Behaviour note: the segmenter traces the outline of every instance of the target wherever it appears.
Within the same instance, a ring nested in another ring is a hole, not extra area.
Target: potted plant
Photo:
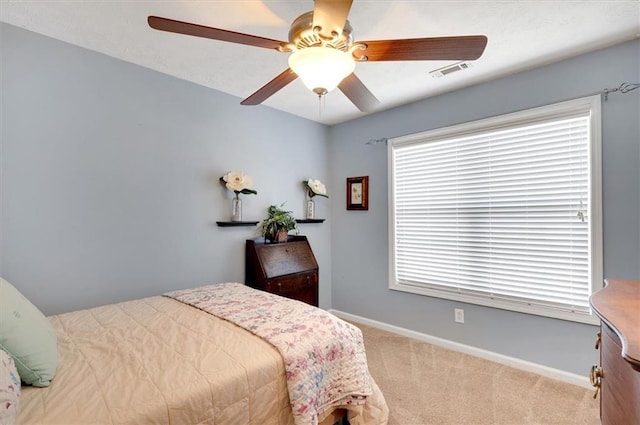
[[[292,230],[298,231],[297,223],[291,211],[287,211],[283,209],[284,203],[279,206],[270,205],[267,210],[267,218],[261,221],[259,225],[259,231],[265,239],[265,241],[276,242],[286,242],[287,238],[288,232]]]

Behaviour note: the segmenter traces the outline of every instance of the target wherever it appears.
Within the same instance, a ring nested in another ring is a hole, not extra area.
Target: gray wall
[[[229,219],[231,194],[216,180],[228,170],[244,171],[253,177],[258,196],[244,195],[244,219],[262,219],[268,205],[284,203],[301,218],[304,205],[303,179],[313,177],[327,181],[327,127],[265,107],[241,107],[237,98],[5,24],[0,24],[1,102],[1,166],[0,273],[47,314],[51,314],[155,294],[174,289],[225,281],[244,281],[244,240],[256,236],[254,227],[220,228],[214,222]],[[320,266],[320,305],[330,307],[331,295],[330,221],[320,224],[301,224],[301,234],[307,234]],[[318,216],[328,216],[330,202],[317,202]]]
[[[301,225],[303,234],[308,235],[321,267],[320,305],[581,374],[597,359],[593,344],[595,327],[392,291],[388,290],[387,205],[387,157],[385,145],[364,145],[368,139],[397,136],[542,105],[640,80],[639,59],[640,45],[638,41],[370,116],[330,128],[264,107],[241,107],[237,98],[0,23],[0,272],[48,315],[202,284],[244,279],[244,239],[255,236],[251,228],[218,228],[214,222],[228,217],[231,196],[216,180],[228,170],[242,170],[253,176],[259,196],[243,196],[246,219],[260,220],[268,204],[284,202],[300,216],[303,210],[302,178],[315,177],[326,182],[332,198],[316,202],[319,216],[330,218],[322,225]],[[603,105],[605,276],[640,279],[640,163],[639,91],[624,95],[613,95]],[[368,212],[345,211],[345,177],[370,175],[370,208]],[[465,307],[465,325],[453,324],[453,307]]]
[[[627,82],[640,83],[640,41],[635,41],[537,69],[468,88],[335,126],[330,131],[331,187],[345,187],[345,177],[370,175],[370,204],[368,212],[347,211],[341,201],[332,202],[333,308],[424,333],[583,375],[598,358],[593,346],[596,330],[593,326],[528,315],[388,290],[387,153],[385,144],[366,145],[367,140],[403,135],[493,116],[582,96]],[[603,107],[604,277],[640,279],[640,89],[627,94],[611,94]],[[453,318],[454,307],[465,308],[465,325],[455,324]]]

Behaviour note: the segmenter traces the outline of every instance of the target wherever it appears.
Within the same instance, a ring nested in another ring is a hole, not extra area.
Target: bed
[[[280,349],[255,334],[257,329],[249,330],[209,312],[200,304],[183,300],[192,296],[178,291],[167,296],[156,296],[48,317],[57,337],[58,363],[56,373],[49,386],[42,388],[23,386],[18,408],[17,424],[182,424],[269,425],[332,424],[346,416],[351,425],[383,425],[387,423],[388,409],[379,389],[366,370],[370,392],[355,398],[334,398],[332,403],[319,404],[312,414],[292,402],[290,362]],[[241,284],[221,284],[206,287],[239,289],[238,300],[271,297],[268,302],[280,301],[281,297],[254,290]],[[238,304],[235,313],[242,312],[247,320],[252,318],[247,307]],[[213,297],[203,294],[202,288],[195,288],[196,294],[207,301]],[[305,304],[304,309],[313,308],[312,314],[329,314]],[[307,344],[301,340],[295,340],[296,349]],[[315,328],[318,319],[314,318],[307,328]],[[273,308],[268,308],[267,316],[272,316]],[[342,376],[342,380],[350,381],[351,376]],[[285,303],[303,304],[286,299]],[[219,297],[229,299],[227,292]]]

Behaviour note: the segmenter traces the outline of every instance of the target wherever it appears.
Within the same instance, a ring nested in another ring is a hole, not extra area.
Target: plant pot
[[[288,230],[284,229],[283,230],[279,230],[274,233],[268,233],[264,235],[265,241],[265,242],[274,243],[283,243],[287,242],[288,238]]]
[[[288,230],[284,229],[286,230],[279,230],[276,235],[276,242],[280,243],[287,242],[288,236]]]

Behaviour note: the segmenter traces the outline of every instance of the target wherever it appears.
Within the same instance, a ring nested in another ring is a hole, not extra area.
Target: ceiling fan
[[[294,20],[290,28],[288,42],[154,16],[147,17],[149,26],[158,30],[265,48],[271,49],[290,54],[288,68],[250,96],[242,101],[241,105],[257,105],[299,77],[310,90],[321,96],[338,87],[360,111],[371,111],[380,102],[353,72],[356,62],[434,60],[475,60],[481,56],[488,40],[484,35],[364,41],[353,41],[352,28],[347,19],[353,0],[315,0],[314,10],[303,14]]]

